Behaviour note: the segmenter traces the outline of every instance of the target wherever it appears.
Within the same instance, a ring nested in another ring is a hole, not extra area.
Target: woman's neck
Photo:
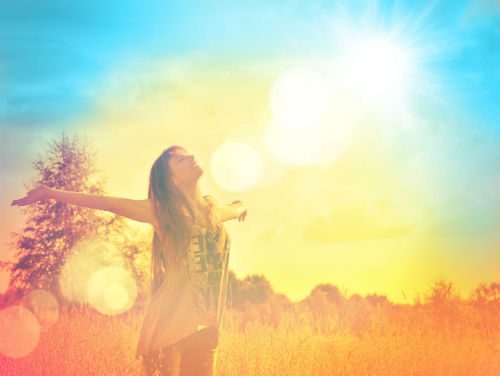
[[[182,191],[188,203],[193,209],[197,213],[195,221],[206,226],[209,222],[209,204],[202,194],[198,182],[194,185],[189,187],[183,187]]]
[[[179,187],[179,189],[183,194],[190,205],[192,206],[200,209],[202,207],[204,200],[198,183],[196,182],[194,185],[182,186]]]

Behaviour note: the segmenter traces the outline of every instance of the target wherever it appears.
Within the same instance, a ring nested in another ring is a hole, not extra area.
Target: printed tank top
[[[199,314],[202,324],[209,325],[217,325],[221,318],[225,303],[228,278],[227,272],[231,242],[230,235],[223,224],[214,231],[196,222],[193,228],[190,244],[185,251],[185,264],[188,277],[192,285],[193,298]]]
[[[231,238],[223,222],[217,231],[212,231],[208,228],[196,223],[193,227],[189,242],[178,264],[167,266],[164,278],[159,288],[150,299],[143,320],[136,348],[136,358],[149,352],[171,344],[198,331],[205,326],[214,325],[220,331],[228,287],[228,268]]]

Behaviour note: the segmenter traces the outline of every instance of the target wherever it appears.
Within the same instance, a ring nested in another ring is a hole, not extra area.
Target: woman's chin
[[[200,167],[198,166],[196,167],[195,167],[198,177],[199,177],[204,174],[204,170]]]

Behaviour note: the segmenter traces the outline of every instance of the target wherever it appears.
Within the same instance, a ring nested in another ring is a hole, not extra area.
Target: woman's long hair
[[[148,196],[152,204],[154,214],[159,225],[160,236],[155,232],[153,237],[152,246],[151,274],[152,278],[151,297],[162,284],[168,263],[175,264],[183,254],[191,239],[191,234],[194,222],[202,218],[200,211],[191,205],[179,189],[172,183],[171,172],[168,162],[170,158],[170,152],[183,148],[177,145],[173,145],[166,149],[162,153],[155,161],[152,166],[149,179]],[[219,230],[222,222],[213,209],[215,205],[215,199],[211,196],[205,195],[203,202],[203,207],[208,213],[209,222],[206,226],[215,231]],[[190,215],[184,215],[184,207]]]

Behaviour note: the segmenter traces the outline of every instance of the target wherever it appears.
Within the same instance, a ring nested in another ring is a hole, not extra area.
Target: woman
[[[137,200],[58,190],[39,184],[24,197],[13,201],[10,205],[26,205],[41,199],[49,199],[112,212],[142,222],[151,224],[154,228],[151,269],[152,277],[151,297],[143,321],[135,354],[136,358],[142,357],[143,375],[213,375],[216,362],[216,354],[227,291],[230,238],[223,221],[238,218],[239,222],[245,219],[247,210],[239,200],[227,205],[218,205],[212,196],[202,195],[198,182],[203,170],[185,148],[175,144],[163,151],[153,164],[149,177],[148,200]]]

